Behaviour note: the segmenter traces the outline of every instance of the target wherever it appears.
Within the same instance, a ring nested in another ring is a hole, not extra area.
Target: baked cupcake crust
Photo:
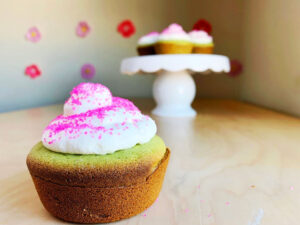
[[[157,54],[188,54],[192,52],[193,44],[189,42],[185,41],[179,42],[173,41],[168,42],[166,41],[164,42],[159,42],[155,44],[155,50]]]
[[[200,54],[212,54],[213,52],[214,46],[205,46],[195,45],[193,48],[193,53]]]
[[[104,223],[111,222],[131,217],[142,212],[152,205],[157,198],[161,189],[170,155],[170,151],[167,149],[162,159],[153,173],[148,176],[141,182],[129,186],[107,187],[84,187],[64,185],[58,184],[48,180],[45,180],[31,173],[33,181],[41,201],[46,209],[54,216],[66,221],[80,223]]]
[[[142,46],[138,46],[137,49],[138,55],[142,56],[147,55],[152,55],[156,54],[154,46],[154,44],[152,45]]]
[[[59,153],[49,150],[43,146],[41,142],[34,146],[27,158],[27,165],[32,176],[38,177],[44,180],[58,184],[63,185],[83,187],[114,187],[134,185],[142,182],[154,171],[161,160],[164,156],[166,149],[165,145],[161,138],[156,136],[148,142],[129,149],[118,151],[112,154],[104,155],[79,155]]]

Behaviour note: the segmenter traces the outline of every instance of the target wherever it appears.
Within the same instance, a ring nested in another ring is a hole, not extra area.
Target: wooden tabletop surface
[[[152,225],[245,225],[300,225],[300,120],[295,118],[243,103],[224,100],[198,100],[193,104],[198,113],[197,117],[193,119],[179,119],[152,117],[156,120],[158,127],[158,133],[165,141],[172,153],[163,188],[158,200],[145,212],[132,218],[115,223],[119,225],[135,225],[139,224]],[[67,224],[53,217],[45,211],[39,199],[27,170],[25,162],[26,156],[34,144],[40,140],[43,128],[57,115],[62,112],[62,105],[50,106],[8,113],[0,114],[0,224],[10,225],[41,224]],[[154,104],[151,100],[139,100],[135,102],[143,112],[149,113]]]

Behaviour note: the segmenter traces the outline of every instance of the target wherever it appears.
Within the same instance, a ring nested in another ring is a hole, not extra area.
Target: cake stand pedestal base
[[[165,117],[192,117],[196,116],[196,111],[191,107],[191,103],[192,103],[195,97],[196,89],[195,83],[193,79],[186,69],[185,70],[173,72],[169,71],[163,71],[159,73],[154,82],[153,87],[153,95],[157,105],[155,109],[151,111],[155,115]]]

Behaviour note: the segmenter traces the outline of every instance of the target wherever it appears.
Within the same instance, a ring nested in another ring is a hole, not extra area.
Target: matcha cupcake
[[[108,88],[100,84],[82,83],[73,89],[71,96],[64,105],[64,113],[50,122],[43,132],[42,141],[36,144],[27,157],[27,165],[41,201],[46,209],[53,215],[63,220],[78,223],[105,223],[115,221],[133,216],[147,209],[157,198],[161,188],[170,153],[161,138],[156,135],[156,125],[150,117],[143,115],[133,103],[128,100],[112,96]]]
[[[157,39],[159,35],[159,33],[155,31],[143,36],[138,40],[138,44],[137,51],[140,56],[147,55],[151,55],[155,54],[155,49],[154,47],[157,41]]]
[[[213,52],[214,45],[212,36],[209,35],[206,31],[202,30],[194,30],[190,32],[189,31],[189,35],[193,44],[193,53],[204,54],[212,54]]]
[[[157,42],[155,46],[155,50],[157,54],[188,54],[192,52],[193,44],[192,44],[189,36],[183,29],[180,25],[174,23],[174,24],[169,25],[166,29],[165,28],[159,36]]]

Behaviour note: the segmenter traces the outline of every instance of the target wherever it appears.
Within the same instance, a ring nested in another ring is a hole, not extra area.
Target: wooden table
[[[158,134],[162,136],[172,153],[170,162],[162,191],[156,203],[145,212],[132,218],[115,223],[133,225],[139,224],[154,225],[163,225],[174,224],[192,225],[196,224],[203,225],[300,225],[300,120],[295,118],[250,105],[234,101],[216,100],[197,100],[193,106],[198,112],[198,116],[194,119],[175,119],[154,117],[158,126]],[[25,158],[31,147],[40,140],[42,131],[49,121],[62,111],[62,105],[50,106],[3,114],[0,115],[0,224],[10,225],[35,224],[65,224],[47,213],[40,202],[26,167]],[[154,103],[150,100],[137,100],[137,104],[145,113],[149,113]]]

